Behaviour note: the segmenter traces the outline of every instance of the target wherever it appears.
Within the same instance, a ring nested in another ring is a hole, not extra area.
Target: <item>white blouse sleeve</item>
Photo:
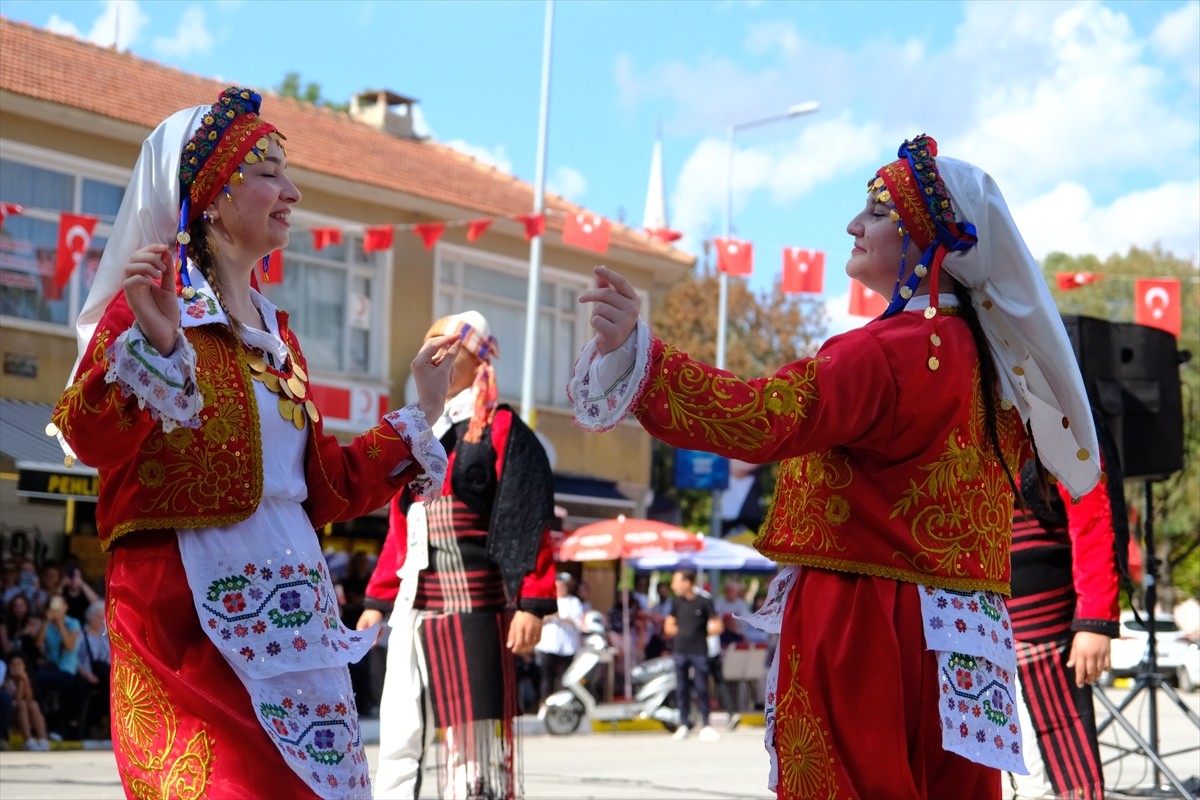
[[[196,353],[181,329],[177,330],[175,347],[170,356],[163,356],[148,342],[139,326],[134,325],[118,337],[110,352],[110,366],[105,376],[106,382],[118,385],[124,393],[136,397],[139,407],[147,410],[161,421],[165,433],[179,427],[197,428],[200,424],[199,414],[203,406],[203,398],[196,386]]]
[[[394,476],[409,467],[415,459],[422,471],[409,483],[409,488],[415,497],[424,500],[440,496],[446,475],[447,465],[447,455],[440,441],[434,434],[417,404],[413,403],[387,414],[384,418],[408,446],[413,458],[403,459],[390,474]]]
[[[574,371],[567,388],[575,419],[585,429],[598,432],[610,430],[627,415],[629,408],[641,394],[649,371],[650,329],[644,321],[640,321],[620,348],[602,356],[598,354],[595,337],[583,347],[575,364]]]

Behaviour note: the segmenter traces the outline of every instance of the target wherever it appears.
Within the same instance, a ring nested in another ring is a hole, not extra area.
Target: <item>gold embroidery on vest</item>
[[[776,710],[775,744],[778,758],[781,796],[792,798],[836,798],[837,782],[833,766],[835,762],[829,734],[821,719],[813,713],[806,691],[794,678],[800,659],[793,646],[792,651],[786,655],[793,678],[781,693]]]
[[[943,452],[936,462],[921,467],[923,478],[911,480],[909,488],[893,507],[891,518],[902,517],[908,520],[911,535],[921,552],[910,557],[898,552],[893,556],[905,560],[913,567],[952,576],[963,576],[970,573],[967,562],[977,557],[984,578],[1001,581],[1008,568],[1013,500],[1007,476],[988,443],[978,369],[973,379],[973,407],[967,429],[955,428],[947,439]],[[997,425],[1004,451],[1012,453],[1010,417],[1004,417]]]
[[[779,546],[812,548],[821,552],[846,550],[838,541],[838,530],[850,517],[849,503],[839,491],[847,489],[854,478],[847,456],[833,450],[787,459],[782,463],[772,503],[756,546],[762,545],[764,552],[773,553]]]
[[[115,607],[109,604],[109,633],[112,652],[113,722],[117,745],[128,760],[124,777],[133,795],[140,799],[193,798],[205,796],[212,773],[212,742],[203,723],[186,743],[181,752],[177,751],[178,720],[174,709],[160,683],[114,627]],[[141,775],[132,774],[133,769],[140,770]]]
[[[793,421],[807,418],[807,407],[817,399],[815,376],[819,360],[815,359],[800,363],[796,371],[772,378],[765,382],[762,389],[733,377],[709,374],[702,365],[678,358],[679,351],[671,345],[665,345],[660,370],[652,377],[644,404],[663,403],[669,411],[670,420],[663,424],[665,429],[684,432],[701,439],[710,447],[753,451],[769,440],[785,434],[772,426],[772,421],[779,417],[790,417]]]

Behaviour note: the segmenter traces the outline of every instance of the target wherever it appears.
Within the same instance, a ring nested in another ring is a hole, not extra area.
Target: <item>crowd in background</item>
[[[108,738],[110,649],[105,627],[103,599],[73,562],[46,561],[39,566],[27,558],[16,556],[0,561],[0,608],[4,617],[0,623],[0,751],[15,741],[27,750],[50,750],[50,741]]]

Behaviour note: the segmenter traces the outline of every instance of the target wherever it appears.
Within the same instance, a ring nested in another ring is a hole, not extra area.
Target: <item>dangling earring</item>
[[[207,223],[211,223],[212,221],[209,211],[205,210],[202,214],[203,220]]]
[[[262,256],[261,264],[261,268],[264,279],[268,285],[270,282],[269,269],[270,255]]]

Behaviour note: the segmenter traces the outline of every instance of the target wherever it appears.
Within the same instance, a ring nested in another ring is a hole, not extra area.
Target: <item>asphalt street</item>
[[[766,789],[768,760],[762,745],[762,729],[745,725],[725,734],[719,742],[704,742],[694,738],[674,742],[665,731],[584,733],[558,738],[540,733],[535,719],[524,719],[525,798],[531,800],[766,800],[774,796]],[[124,796],[110,749],[39,752],[0,752],[0,800],[115,800]],[[1110,724],[1101,738],[1107,785],[1120,796],[1179,797],[1156,791],[1152,763],[1140,754],[1120,755],[1133,744],[1119,724]],[[1200,732],[1161,690],[1157,695],[1159,752],[1165,756],[1168,768],[1183,782],[1200,773]],[[1123,716],[1144,738],[1148,738],[1149,692],[1143,690],[1124,708]],[[1110,689],[1105,692],[1117,706],[1130,697],[1128,689]],[[1195,712],[1200,706],[1200,695],[1192,691],[1181,698]],[[422,798],[432,797],[437,775],[429,771]],[[377,763],[378,747],[370,743],[366,750],[373,767]],[[364,734],[369,740],[378,723],[365,719]],[[1098,705],[1098,718],[1102,723],[1108,715]],[[1158,787],[1169,786],[1160,776]]]

